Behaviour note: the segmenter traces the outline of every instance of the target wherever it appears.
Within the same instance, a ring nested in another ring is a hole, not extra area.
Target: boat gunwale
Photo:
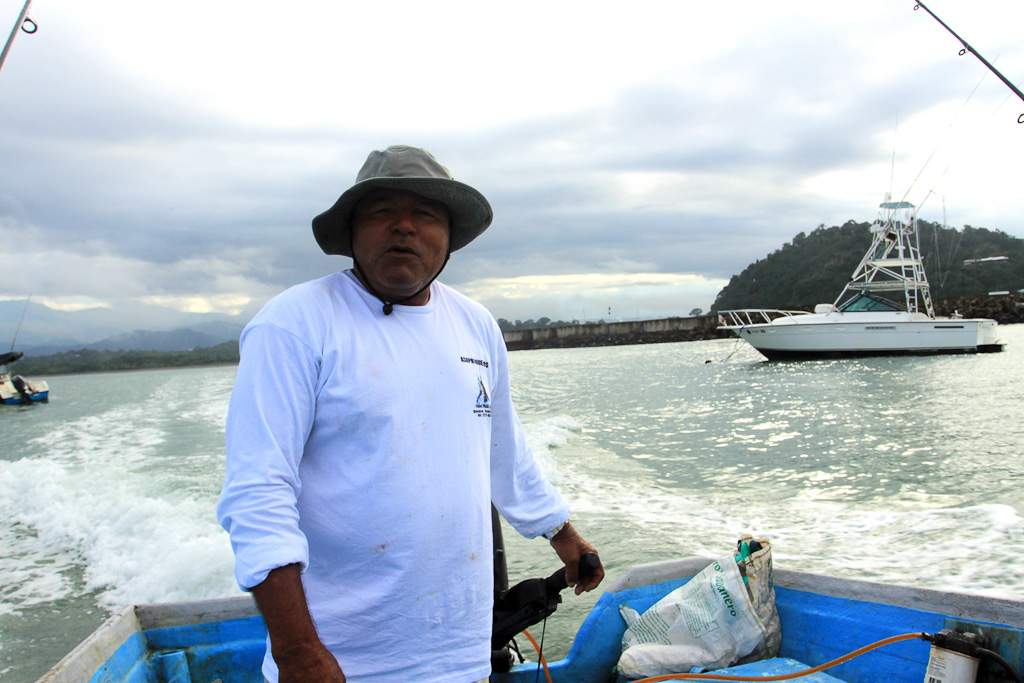
[[[965,591],[956,592],[891,583],[882,583],[861,579],[837,577],[815,573],[774,567],[772,572],[775,585],[789,589],[847,599],[877,603],[966,618],[976,621],[1024,628],[1024,601]],[[613,582],[607,592],[615,592],[694,576],[714,560],[706,557],[690,557],[632,566]]]
[[[813,572],[773,567],[774,584],[786,588],[836,597],[879,603],[947,614],[952,607],[961,613],[969,609],[973,619],[1024,628],[1024,601],[968,591],[949,591],[897,583],[885,583],[862,579],[832,576]],[[141,604],[127,609],[133,611],[142,630],[197,625],[258,616],[259,612],[251,595],[247,595],[182,602]],[[710,564],[715,558],[695,556],[635,565],[626,569],[604,592],[610,593],[694,576]],[[978,604],[985,604],[985,619],[978,612]]]
[[[248,618],[260,615],[251,594],[222,598],[215,598],[182,602],[154,603],[135,605],[134,610],[144,631],[160,628],[169,628],[184,626],[198,625],[223,621]]]
[[[136,615],[135,606],[126,606],[110,617],[39,679],[35,683],[78,683],[92,679],[95,675],[122,646],[134,637],[144,638],[144,631]]]
[[[140,644],[131,647],[145,647],[148,641],[147,632],[246,619],[258,617],[259,613],[250,594],[232,597],[180,602],[144,604],[126,607],[112,616],[37,681],[37,683],[79,683],[90,680],[118,650],[133,638],[139,638]],[[777,587],[840,599],[881,604],[978,622],[1024,628],[1024,600],[961,591],[957,592],[825,575],[803,571],[773,568],[773,580]],[[631,566],[610,584],[605,595],[693,577],[714,560],[707,557],[688,557]],[[580,645],[574,641],[569,657]]]

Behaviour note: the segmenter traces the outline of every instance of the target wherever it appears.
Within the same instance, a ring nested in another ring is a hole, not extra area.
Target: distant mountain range
[[[134,350],[145,351],[183,351],[214,346],[229,341],[237,341],[249,317],[206,314],[172,313],[169,319],[165,309],[157,310],[153,307],[141,307],[136,311],[128,312],[99,308],[70,312],[56,310],[35,302],[30,303],[19,331],[18,327],[25,305],[25,300],[0,301],[0,349],[8,351],[17,330],[16,347],[28,356],[46,355],[81,349],[104,351]],[[125,333],[124,319],[130,319],[140,326],[152,325],[152,329],[139,329]]]
[[[213,346],[227,341],[238,340],[244,325],[225,322],[212,322],[200,324],[189,328],[181,328],[165,331],[148,331],[140,330],[114,335],[81,347],[86,349],[111,351],[126,350],[157,351],[182,351]],[[32,353],[40,353],[39,349],[33,349]]]
[[[17,349],[32,357],[85,349],[99,351],[154,351],[179,352],[237,341],[252,312],[236,315],[183,313],[156,306],[136,305],[131,309],[94,308],[71,312],[52,309],[34,301],[25,310],[25,300],[0,301],[0,352],[9,350],[17,330]],[[749,265],[722,289],[712,307],[712,311],[753,307],[785,308],[806,307],[835,300],[870,243],[869,224],[850,221],[842,226],[820,227],[808,234],[801,232],[781,248]],[[1000,231],[966,226],[960,231],[921,221],[921,252],[935,299],[982,295],[995,291],[1024,291],[1024,241]],[[1005,255],[1004,261],[980,263],[976,260]],[[128,319],[136,330],[124,332]],[[17,325],[26,311],[20,332]]]

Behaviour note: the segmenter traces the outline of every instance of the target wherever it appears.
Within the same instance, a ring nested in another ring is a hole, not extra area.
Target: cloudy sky
[[[1024,192],[1020,192],[1024,104],[950,34],[911,0],[737,2],[363,2],[34,0],[30,14],[39,31],[18,34],[0,76],[0,300],[24,298],[69,310],[102,305],[125,315],[127,330],[176,311],[249,313],[285,287],[350,266],[349,260],[319,253],[309,222],[351,184],[368,151],[398,143],[427,147],[460,179],[482,190],[495,208],[496,220],[484,237],[456,254],[441,279],[484,302],[496,317],[572,319],[662,317],[708,308],[730,277],[804,230],[872,219],[886,191],[922,205],[921,217],[1024,235]],[[930,0],[929,7],[1019,87],[1024,87],[1024,4],[1017,0]],[[25,0],[0,0],[0,29],[5,39]]]

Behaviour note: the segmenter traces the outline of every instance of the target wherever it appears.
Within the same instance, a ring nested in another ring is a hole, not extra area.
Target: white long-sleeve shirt
[[[227,420],[227,474],[217,513],[235,548],[237,581],[245,590],[261,583],[272,569],[296,562],[304,566],[303,585],[319,635],[353,683],[393,681],[474,681],[488,676],[493,585],[490,501],[523,536],[534,537],[566,521],[569,506],[541,473],[526,442],[510,398],[506,351],[499,329],[486,309],[436,281],[426,306],[396,306],[389,317],[349,271],[296,286],[270,301],[242,333],[240,363]],[[278,674],[268,649],[263,675],[275,682]]]

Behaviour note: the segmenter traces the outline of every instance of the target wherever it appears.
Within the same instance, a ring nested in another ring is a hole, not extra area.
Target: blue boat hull
[[[984,632],[996,638],[991,646],[1019,671],[1024,670],[1021,644],[1024,639],[1024,602],[826,577],[782,570],[775,570],[776,602],[782,623],[783,641],[778,658],[729,670],[758,676],[790,672],[822,664],[883,638],[904,633],[934,633],[951,627]],[[151,681],[246,683],[262,683],[261,667],[267,634],[249,596],[231,599],[128,608],[112,619],[54,668],[40,683],[139,683]],[[615,669],[625,626],[617,608],[625,603],[641,612],[706,566],[707,558],[689,559],[632,568],[601,597],[580,628],[566,658],[550,665],[552,683],[614,683],[620,680]],[[880,648],[822,673],[800,679],[808,683],[865,682],[922,683],[931,647],[922,640],[907,640]],[[535,662],[515,666],[509,673],[491,675],[492,683],[536,683],[538,672]]]
[[[5,405],[21,405],[44,402],[48,402],[48,391],[33,394],[27,398],[20,396],[12,398],[0,400],[0,404]]]
[[[994,647],[1019,671],[1024,670],[1021,642],[1024,635],[1024,602],[835,578],[775,569],[776,603],[782,625],[780,659],[737,667],[736,673],[759,676],[792,671],[793,665],[782,665],[781,659],[796,661],[800,670],[824,664],[864,646],[895,635],[920,632],[935,633],[945,628],[983,629],[999,638]],[[669,592],[682,585],[711,561],[705,557],[638,567],[616,581],[600,599],[581,626],[567,657],[549,666],[553,683],[578,683],[622,681],[615,672],[625,625],[618,611],[624,603],[641,613]],[[833,668],[815,678],[801,678],[800,681],[923,683],[931,646],[921,640],[909,640],[886,646]],[[534,683],[537,673],[537,664],[520,664],[509,673],[491,676],[494,683]]]

